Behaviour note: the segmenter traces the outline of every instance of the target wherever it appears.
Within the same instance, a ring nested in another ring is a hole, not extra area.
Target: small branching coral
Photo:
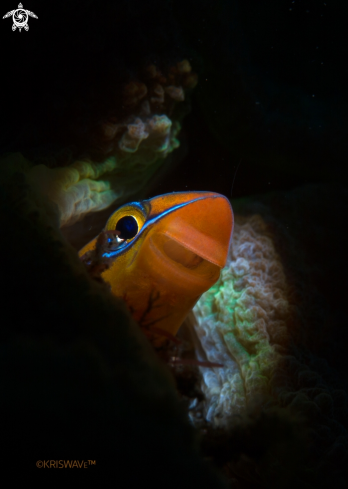
[[[181,120],[188,110],[177,110],[187,98],[188,92],[197,85],[197,75],[192,72],[190,64],[186,59],[172,66],[166,75],[154,65],[149,65],[139,74],[138,79],[133,79],[122,87],[119,101],[115,110],[110,109],[109,115],[100,119],[92,130],[93,135],[91,139],[96,155],[105,155],[115,161],[116,167],[108,177],[112,188],[120,195],[127,196],[136,191],[147,182],[169,154],[180,145],[177,137],[181,129]]]
[[[100,122],[100,140],[104,142],[100,148],[107,154],[122,151],[126,153],[133,153],[138,150],[141,143],[141,150],[150,150],[156,153],[163,153],[164,156],[179,145],[176,136],[180,129],[180,125],[173,115],[177,103],[185,101],[185,91],[194,88],[197,83],[197,76],[191,72],[189,61],[185,60],[178,63],[170,69],[168,74],[164,75],[155,65],[148,66],[140,76],[144,81],[134,80],[123,87],[123,113],[118,117],[112,116],[107,120]]]

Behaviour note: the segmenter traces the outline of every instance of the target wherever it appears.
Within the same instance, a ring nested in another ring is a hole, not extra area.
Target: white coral
[[[270,334],[274,339],[274,329],[279,330],[278,341],[282,342],[286,337],[286,316],[289,306],[286,293],[287,285],[282,266],[271,239],[265,235],[265,226],[260,216],[254,216],[242,224],[238,224],[238,215],[236,219],[232,244],[226,266],[222,271],[219,281],[200,298],[193,310],[192,322],[208,361],[224,364],[223,368],[200,368],[204,378],[202,388],[206,398],[205,415],[207,420],[216,426],[226,426],[234,416],[240,414],[255,395],[268,394],[270,378],[279,360],[279,355],[270,340]]]

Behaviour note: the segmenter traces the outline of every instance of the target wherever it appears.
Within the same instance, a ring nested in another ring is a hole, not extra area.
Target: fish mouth
[[[192,270],[196,269],[202,263],[204,259],[200,256],[183,245],[174,239],[169,237],[165,235],[161,235],[160,239],[161,241],[162,249],[164,253],[168,258],[177,263],[188,269]]]
[[[213,285],[220,275],[220,267],[200,256],[199,250],[192,250],[187,245],[164,233],[159,233],[155,232],[149,236],[145,247],[147,251],[146,253],[152,264],[152,277],[161,277],[161,283],[169,282],[171,290],[177,289],[186,290],[189,295],[198,296]]]

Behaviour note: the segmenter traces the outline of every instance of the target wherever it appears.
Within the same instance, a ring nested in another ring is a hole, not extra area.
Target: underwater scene
[[[63,0],[58,3],[30,0],[23,4],[8,0],[2,3],[2,53],[0,158],[1,280],[0,400],[2,457],[0,467],[5,480],[50,481],[79,477],[98,487],[137,488],[241,489],[348,488],[348,335],[347,312],[348,132],[347,3],[342,0],[185,0]]]

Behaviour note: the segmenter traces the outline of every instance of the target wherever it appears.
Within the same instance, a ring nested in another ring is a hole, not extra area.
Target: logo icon
[[[20,2],[18,5],[18,9],[13,10],[7,13],[3,16],[3,19],[12,16],[13,21],[12,30],[15,31],[17,27],[21,33],[21,31],[22,27],[23,28],[27,31],[29,30],[28,21],[28,17],[30,16],[37,19],[39,18],[32,12],[28,10],[23,9],[23,6]]]

